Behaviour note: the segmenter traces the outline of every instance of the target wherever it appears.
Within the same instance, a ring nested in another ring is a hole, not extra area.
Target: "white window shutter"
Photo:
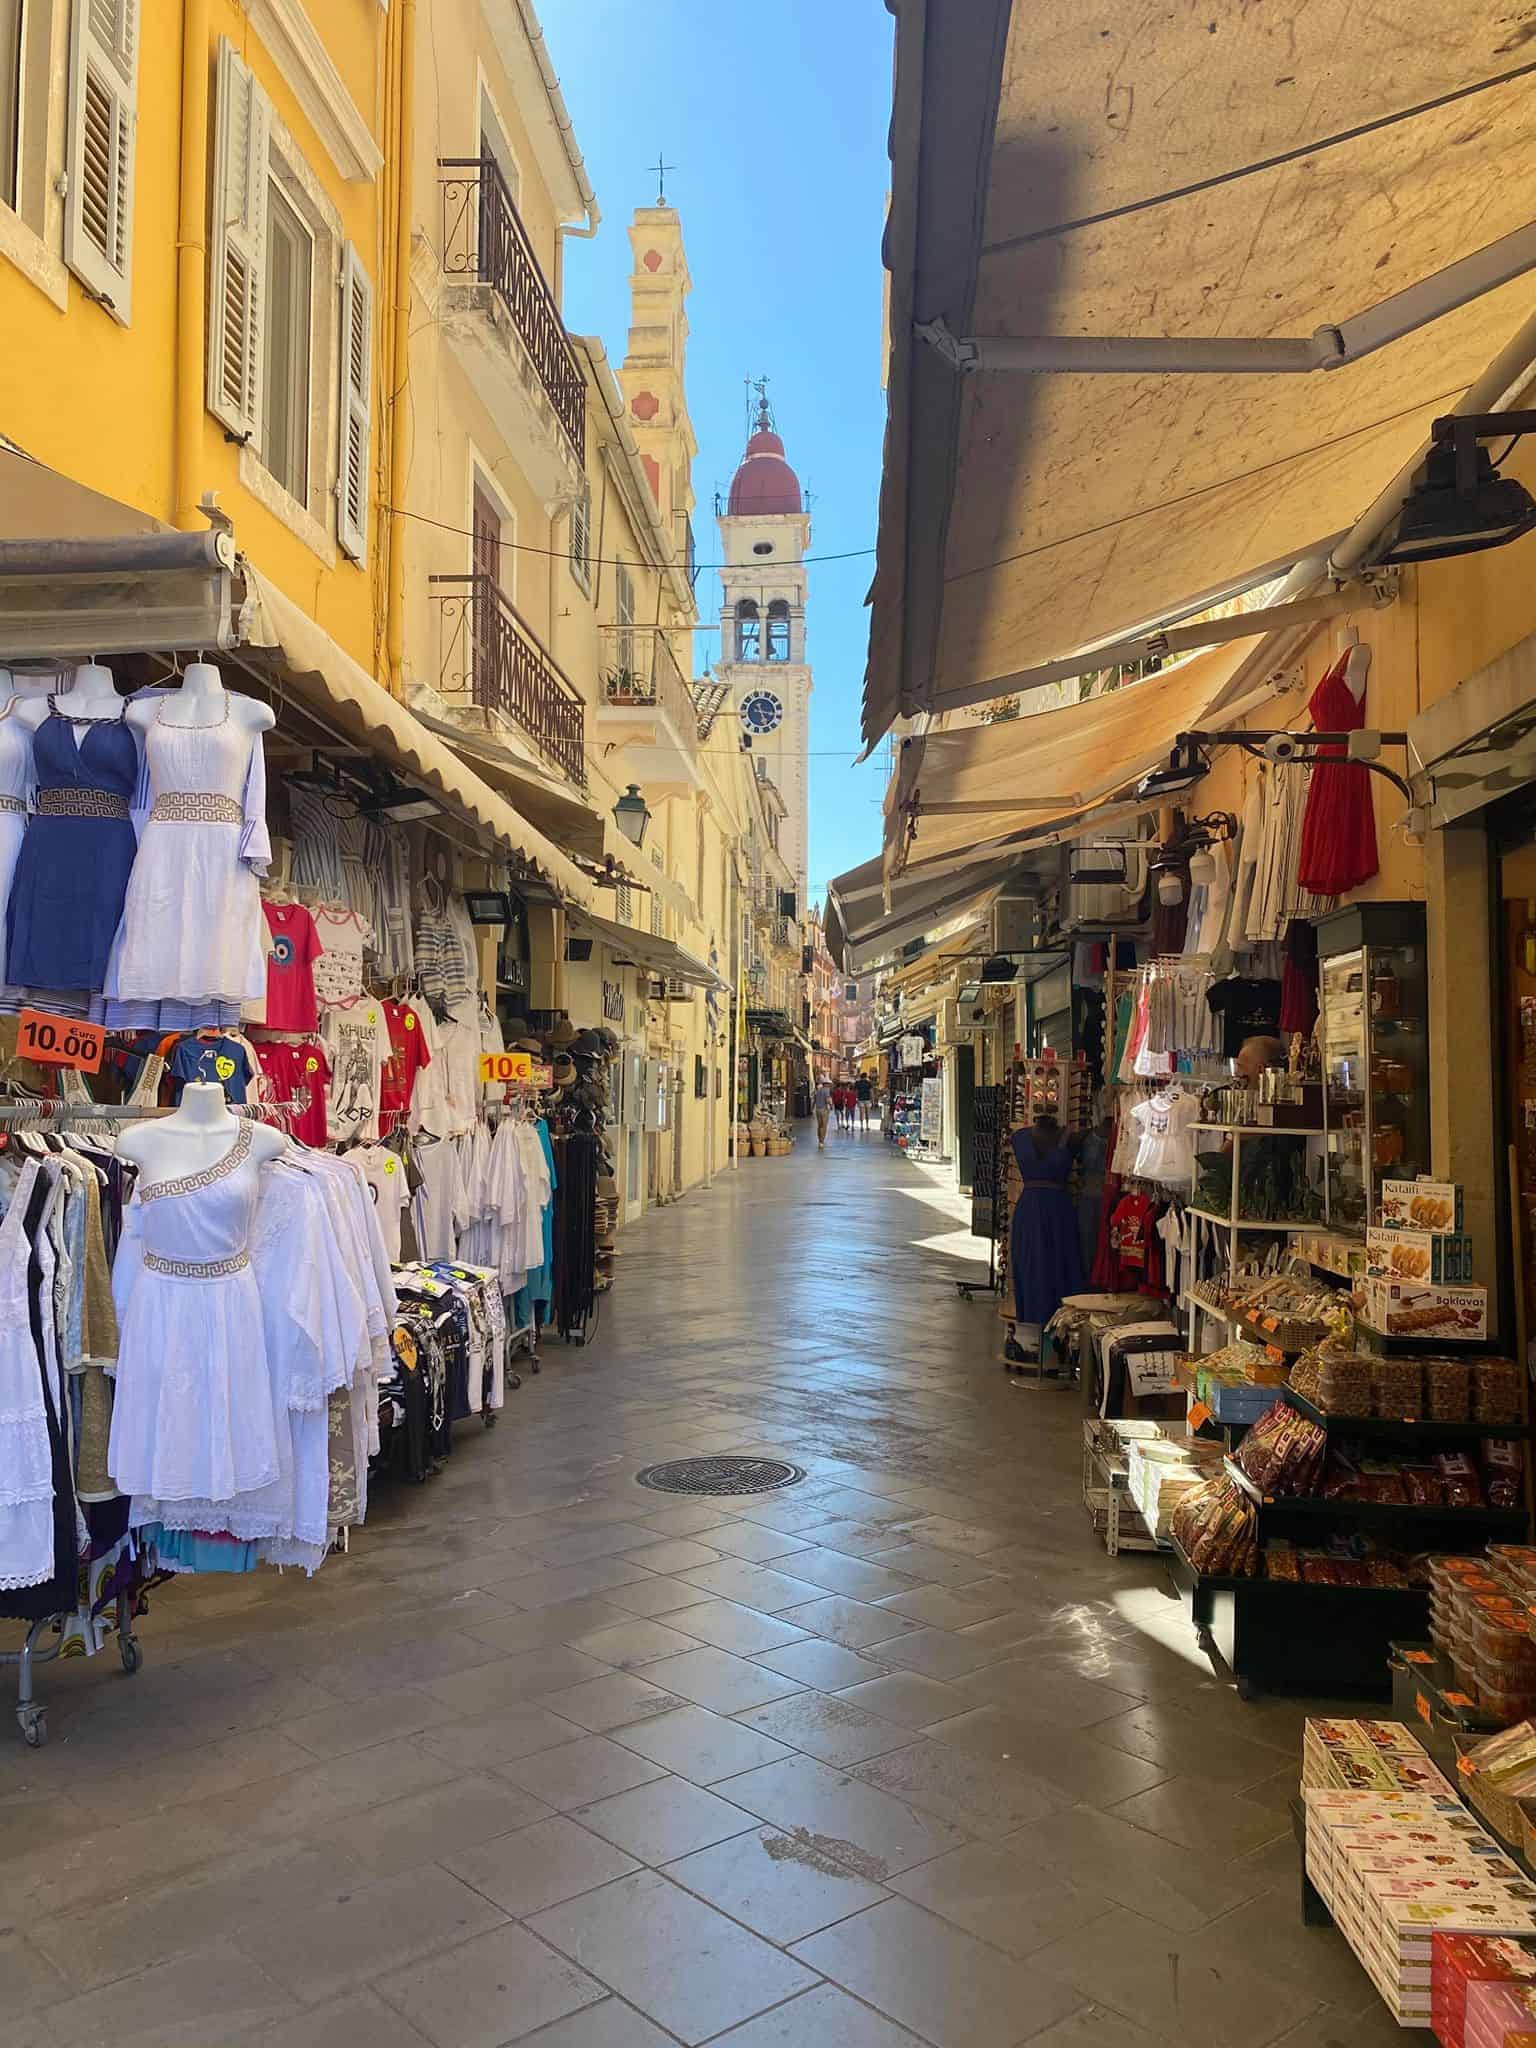
[[[265,238],[270,110],[266,97],[227,39],[221,39],[219,49],[209,280],[207,405],[233,436],[245,441],[258,435],[261,415],[262,344],[266,261]]]
[[[344,251],[341,287],[339,422],[340,439],[337,490],[337,540],[342,551],[359,562],[366,559],[367,542],[372,381],[372,286],[354,246],[348,243]]]
[[[69,267],[123,324],[130,319],[136,104],[140,0],[72,0],[64,255]]]

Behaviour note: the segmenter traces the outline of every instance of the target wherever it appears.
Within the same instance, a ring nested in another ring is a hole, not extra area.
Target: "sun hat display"
[[[567,1048],[575,1042],[578,1033],[568,1018],[561,1018],[546,1034],[547,1041],[557,1049]]]

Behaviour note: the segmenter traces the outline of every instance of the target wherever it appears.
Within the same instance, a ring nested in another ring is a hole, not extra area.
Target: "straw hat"
[[[576,1029],[567,1018],[561,1018],[546,1035],[548,1042],[559,1051],[573,1045],[578,1035]]]
[[[512,1042],[512,1049],[527,1052],[536,1056],[542,1054],[543,1046],[540,1040],[531,1036],[516,1037]]]
[[[553,1064],[553,1079],[556,1086],[563,1088],[574,1082],[577,1077],[577,1071],[574,1063],[568,1055],[561,1053],[556,1055]]]

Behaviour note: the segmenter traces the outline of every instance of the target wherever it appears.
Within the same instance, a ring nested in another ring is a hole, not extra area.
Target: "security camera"
[[[1283,731],[1270,734],[1262,743],[1262,754],[1272,763],[1281,764],[1294,761],[1302,757],[1304,752],[1304,741],[1302,736]]]

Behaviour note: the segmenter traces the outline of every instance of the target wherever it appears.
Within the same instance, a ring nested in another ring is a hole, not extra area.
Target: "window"
[[[219,44],[210,247],[206,403],[234,440],[242,444],[241,483],[326,559],[332,542],[360,564],[367,557],[373,369],[372,284],[357,250],[344,240],[336,210],[230,41]],[[91,0],[97,8],[123,0]]]
[[[85,286],[114,317],[126,324],[130,313],[139,0],[74,0],[71,44],[68,141],[65,190],[65,261]]]
[[[20,170],[21,119],[23,100],[23,76],[22,65],[25,31],[22,0],[0,0],[0,202],[14,210],[18,207],[21,181]]]
[[[298,501],[306,503],[309,491],[309,442],[311,399],[311,342],[315,255],[314,239],[275,177],[269,180],[267,210],[265,358],[263,368],[262,460],[274,478]]]
[[[768,610],[767,657],[771,661],[788,661],[790,654],[790,632],[789,609],[786,601],[778,599],[770,602]]]
[[[658,936],[665,936],[665,913],[659,890],[653,889],[650,896],[650,926],[652,934]],[[665,860],[659,848],[653,848],[651,857],[654,868],[665,876]]]
[[[590,590],[591,509],[591,489],[589,483],[584,483],[580,497],[571,507],[569,529],[569,558],[573,575],[585,592]]]
[[[617,630],[615,636],[616,667],[627,674],[634,675],[637,669],[636,636],[633,630],[635,615],[634,583],[630,572],[621,562],[615,569],[615,613]]]
[[[757,603],[749,598],[739,600],[735,612],[735,659],[742,662],[755,662],[761,658],[761,625]]]

